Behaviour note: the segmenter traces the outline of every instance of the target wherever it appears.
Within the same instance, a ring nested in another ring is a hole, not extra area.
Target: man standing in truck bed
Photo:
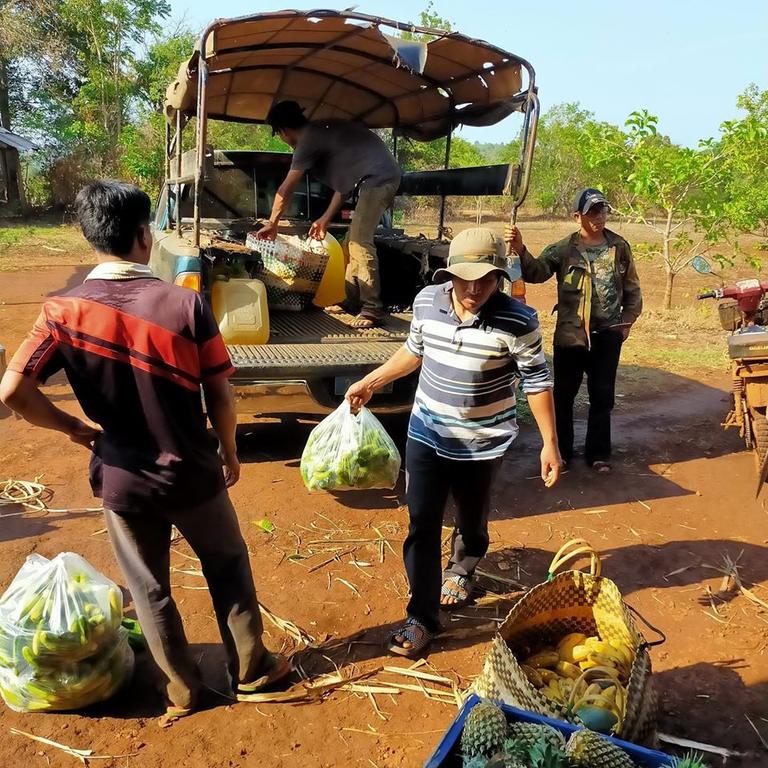
[[[333,217],[353,190],[359,188],[358,201],[348,233],[349,262],[345,276],[346,298],[344,305],[327,308],[331,313],[350,312],[357,314],[354,327],[368,328],[381,324],[385,313],[380,293],[379,267],[373,235],[383,213],[391,206],[400,182],[401,172],[396,160],[379,137],[363,125],[355,122],[311,123],[304,115],[304,110],[294,101],[280,101],[270,111],[266,120],[277,135],[294,149],[291,168],[276,194],[269,222],[258,232],[261,238],[274,239],[278,230],[278,223],[287,208],[296,187],[307,171],[334,191],[333,197],[325,213],[311,225],[309,235],[322,240]]]

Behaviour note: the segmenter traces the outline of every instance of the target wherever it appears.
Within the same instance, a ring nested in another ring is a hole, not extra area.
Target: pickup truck
[[[428,140],[447,135],[445,169],[404,174],[399,195],[436,195],[441,201],[437,238],[410,237],[383,219],[376,237],[382,281],[382,298],[390,313],[382,328],[353,329],[350,315],[329,315],[314,306],[299,312],[269,309],[270,336],[266,344],[229,346],[236,372],[232,380],[240,413],[324,413],[338,405],[349,384],[389,358],[407,337],[412,300],[448,255],[445,198],[451,195],[508,195],[516,212],[527,191],[538,110],[533,71],[527,62],[486,43],[441,30],[416,29],[428,42],[407,41],[382,31],[412,30],[411,26],[348,11],[284,11],[213,22],[202,34],[199,44],[166,93],[166,179],[157,202],[151,267],[159,277],[199,291],[209,298],[215,271],[228,266],[252,276],[260,256],[248,249],[245,239],[269,217],[274,195],[290,166],[290,153],[217,150],[206,144],[206,126],[208,118],[263,123],[273,102],[288,97],[308,107],[309,119],[357,119],[374,129],[391,130],[394,144],[403,139]],[[489,125],[518,110],[524,116],[519,164],[448,170],[451,132],[459,123]],[[305,234],[311,222],[325,210],[333,192],[307,176],[281,226],[282,234]],[[376,394],[371,404],[374,410],[395,412],[410,409],[416,384],[413,375]],[[354,205],[349,199],[337,215],[329,232],[343,242]],[[196,148],[182,153],[182,132],[190,117],[196,117]],[[528,72],[527,88],[522,88],[521,72]]]

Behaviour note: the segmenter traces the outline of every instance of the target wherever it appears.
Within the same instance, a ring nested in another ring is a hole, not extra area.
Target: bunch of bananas
[[[596,636],[588,637],[581,633],[570,633],[561,639],[556,647],[545,647],[527,657],[522,663],[522,669],[529,681],[545,696],[561,707],[567,707],[580,717],[588,728],[604,732],[617,729],[623,718],[626,705],[626,686],[628,682],[634,655],[632,647],[626,643],[602,640]]]

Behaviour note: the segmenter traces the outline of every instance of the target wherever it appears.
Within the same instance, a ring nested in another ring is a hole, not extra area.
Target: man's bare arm
[[[202,384],[208,417],[220,443],[220,455],[225,468],[225,480],[228,487],[235,484],[238,480],[240,475],[240,464],[237,456],[236,437],[237,418],[234,403],[233,389],[226,378],[219,378]]]
[[[0,400],[8,407],[20,415],[31,424],[66,434],[72,441],[92,449],[94,441],[99,433],[98,429],[69,414],[55,406],[46,395],[39,390],[37,381],[14,371],[7,370],[0,382]]]

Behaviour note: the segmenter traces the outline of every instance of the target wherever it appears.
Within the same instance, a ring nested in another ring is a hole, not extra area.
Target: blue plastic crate
[[[424,764],[423,768],[461,768],[462,763],[459,742],[464,723],[471,709],[482,700],[473,694],[466,701],[433,753]],[[612,737],[610,740],[629,754],[639,768],[661,768],[670,764],[671,758],[663,753],[632,744]],[[502,704],[501,708],[505,712],[508,721],[517,721],[547,724],[559,731],[568,739],[579,727],[557,720]]]

